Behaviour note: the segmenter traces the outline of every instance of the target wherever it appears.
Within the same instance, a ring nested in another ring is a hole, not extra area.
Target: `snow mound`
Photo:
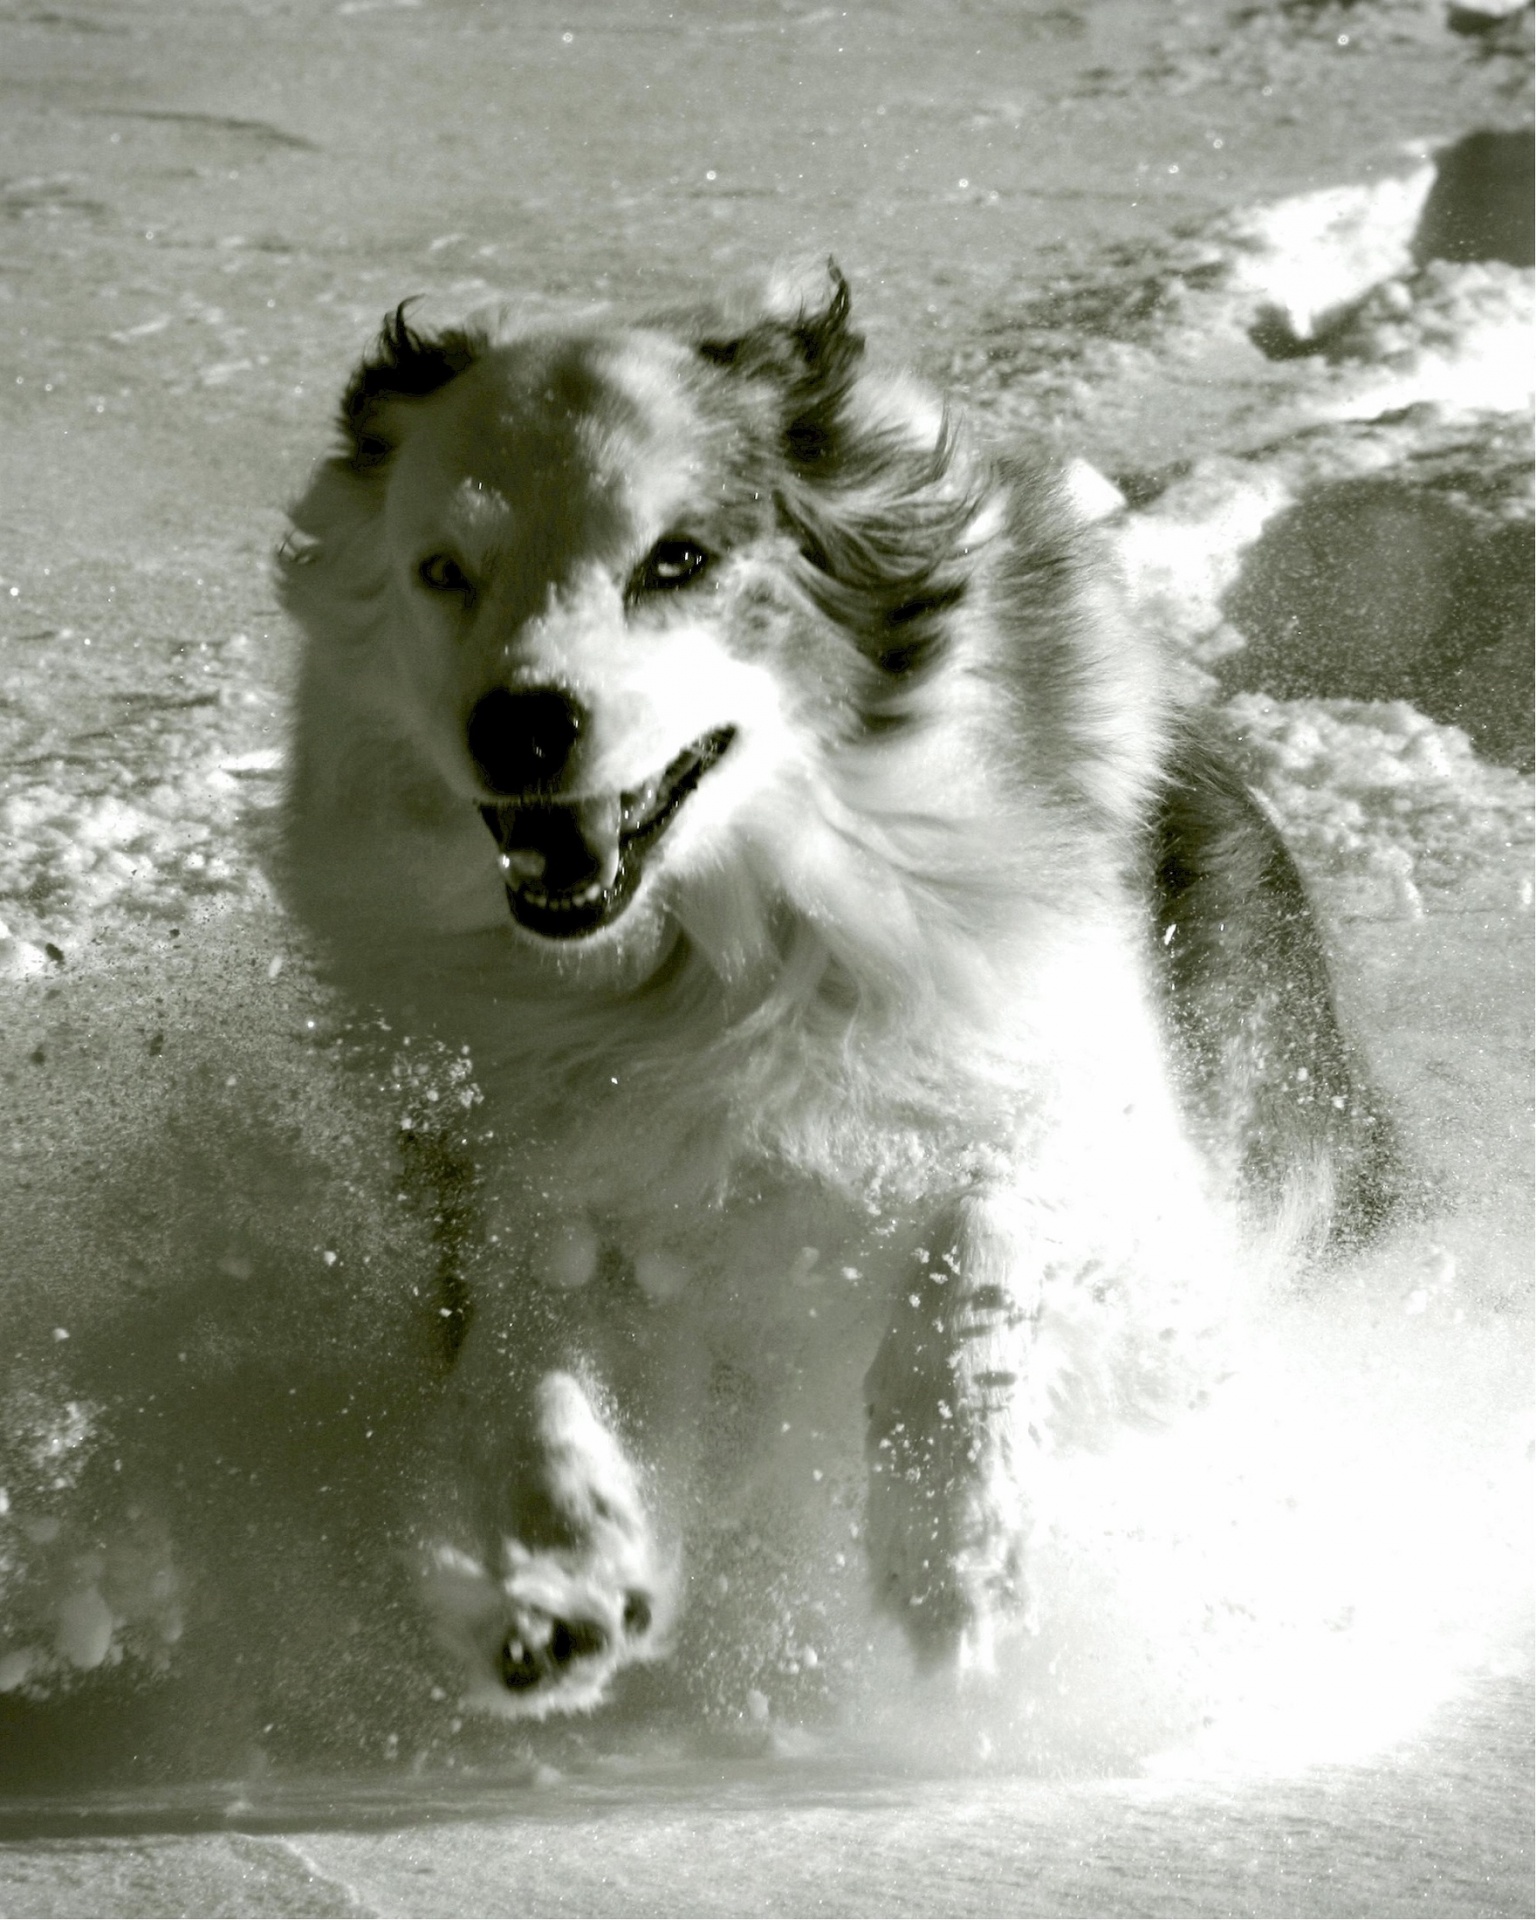
[[[1261,694],[1242,694],[1225,704],[1221,716],[1237,762],[1270,804],[1293,852],[1314,877],[1370,880],[1386,908],[1414,918],[1424,911],[1423,888],[1453,886],[1507,867],[1506,855],[1527,853],[1532,844],[1531,787],[1518,773],[1481,762],[1460,728],[1437,724],[1403,701],[1275,700]],[[1531,903],[1527,858],[1509,875],[1506,899]]]
[[[1296,345],[1316,340],[1332,317],[1360,300],[1379,284],[1407,273],[1412,265],[1414,237],[1436,177],[1436,168],[1425,163],[1406,176],[1363,186],[1348,185],[1329,188],[1243,212],[1216,230],[1232,252],[1222,291],[1240,317],[1252,312],[1255,325]]]
[[[161,764],[117,781],[121,768],[97,762],[83,782],[80,768],[55,762],[0,799],[0,894],[15,925],[0,929],[0,976],[21,977],[44,970],[90,938],[93,932],[126,918],[174,922],[198,903],[248,898],[264,890],[240,832],[255,784],[276,770],[276,756],[210,757],[195,741],[168,731],[156,742]]]

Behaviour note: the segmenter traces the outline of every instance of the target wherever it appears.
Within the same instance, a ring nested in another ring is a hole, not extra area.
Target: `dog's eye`
[[[710,556],[697,542],[685,537],[667,537],[656,544],[638,569],[632,585],[632,591],[641,592],[667,591],[687,585],[699,576],[709,563]]]
[[[458,593],[468,598],[473,592],[472,582],[457,561],[445,553],[435,553],[423,560],[417,569],[418,577],[424,586],[437,593]]]

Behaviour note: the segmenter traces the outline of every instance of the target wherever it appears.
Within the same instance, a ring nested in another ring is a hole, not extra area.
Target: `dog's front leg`
[[[458,1360],[447,1400],[448,1470],[425,1550],[424,1592],[440,1634],[467,1670],[469,1701],[504,1715],[535,1717],[597,1705],[618,1669],[660,1653],[673,1604],[674,1571],[659,1542],[638,1466],[622,1434],[599,1369],[606,1334],[599,1315],[535,1282],[506,1312],[484,1302]]]
[[[987,1666],[996,1624],[1021,1610],[1030,1459],[1041,1447],[1030,1361],[1041,1306],[1039,1271],[1005,1197],[978,1191],[961,1199],[937,1222],[908,1280],[898,1290],[890,1326],[867,1378],[870,1560],[879,1604],[900,1620],[919,1655],[929,1660],[958,1656],[962,1665]]]

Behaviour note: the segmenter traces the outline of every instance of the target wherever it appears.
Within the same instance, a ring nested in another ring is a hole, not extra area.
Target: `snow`
[[[1371,186],[1335,186],[1247,211],[1230,222],[1226,232],[1235,253],[1227,283],[1231,297],[1258,322],[1275,316],[1298,342],[1313,341],[1331,318],[1386,282],[1395,282],[1410,269],[1414,235],[1436,173],[1432,165],[1422,165],[1402,177],[1390,177]]]
[[[1406,702],[1272,700],[1260,693],[1234,697],[1223,709],[1247,775],[1270,802],[1289,843],[1310,873],[1331,878],[1379,876],[1388,880],[1402,911],[1412,917],[1424,911],[1420,888],[1488,875],[1506,879],[1510,903],[1529,905],[1528,849],[1531,843],[1531,796],[1527,778],[1480,761],[1460,728],[1436,725]]]
[[[0,1156],[8,1317],[0,1449],[0,1716],[6,1787],[80,1793],[141,1752],[145,1819],[188,1780],[197,1818],[303,1828],[303,1846],[202,1836],[155,1851],[148,1895],[127,1854],[13,1856],[0,1901],[19,1910],[213,1910],[243,1885],[250,1911],[775,1910],[1151,1910],[1180,1886],[1201,1910],[1325,1910],[1337,1869],[1339,1910],[1508,1911],[1521,1903],[1530,1553],[1527,1079],[1532,783],[1497,724],[1522,696],[1514,654],[1491,643],[1447,678],[1430,670],[1469,591],[1459,554],[1492,580],[1530,523],[1531,270],[1416,256],[1438,141],[1500,111],[1467,72],[1421,81],[1438,7],[1329,12],[1377,65],[1355,81],[1287,14],[1188,37],[1156,8],[1090,10],[1084,46],[1010,10],[1029,56],[989,39],[968,132],[917,191],[946,44],[899,40],[878,114],[836,70],[835,13],[732,15],[765,99],[832,89],[773,174],[733,129],[711,21],[625,41],[614,71],[674,86],[661,184],[622,145],[643,101],[580,133],[595,152],[497,137],[482,150],[460,99],[499,69],[472,35],[503,31],[463,4],[343,6],[308,26],[311,80],[284,83],[219,35],[273,33],[280,5],[178,17],[172,38],[198,84],[171,112],[229,106],[231,127],[111,119],[126,143],[157,141],[118,228],[96,162],[46,144],[8,182],[18,230],[89,324],[26,304],[13,406],[16,540],[0,559],[6,757],[0,776]],[[453,1676],[416,1645],[388,1513],[418,1467],[397,1428],[415,1378],[414,1294],[433,1267],[429,1223],[394,1154],[400,1115],[472,1096],[462,1065],[422,1049],[371,1086],[261,874],[278,788],[286,654],[263,578],[280,504],[324,440],[330,394],[385,305],[419,286],[466,305],[499,291],[564,307],[720,276],[805,240],[824,218],[880,344],[965,387],[985,429],[1087,450],[1071,486],[1194,702],[1225,732],[1329,915],[1345,1002],[1445,1201],[1324,1297],[1274,1299],[1250,1327],[1247,1364],[1204,1422],[1073,1463],[1042,1493],[1040,1610],[993,1705],[919,1682],[869,1617],[847,1533],[788,1569],[722,1562],[694,1690],[661,1671],[614,1716],[522,1745],[461,1715]],[[842,228],[792,180],[814,141],[891,139],[874,186],[834,169],[853,211]],[[381,99],[445,20],[483,60],[413,101],[407,138]],[[1305,127],[1224,114],[1264,86],[1343,104]],[[117,40],[81,33],[69,58],[117,106]],[[1286,559],[1324,519],[1345,529],[1290,601]],[[132,1517],[92,1506],[120,1458],[135,1481]],[[53,75],[64,28],[31,23],[26,58]],[[165,43],[152,5],[128,23],[127,51]],[[1015,260],[1071,293],[1020,298]],[[1336,595],[1332,656],[1303,646]],[[328,140],[323,191],[293,186]],[[519,284],[450,277],[456,256]],[[1356,131],[1383,86],[1407,100]],[[1033,213],[1036,181],[1079,195]],[[260,143],[260,114],[301,144]]]

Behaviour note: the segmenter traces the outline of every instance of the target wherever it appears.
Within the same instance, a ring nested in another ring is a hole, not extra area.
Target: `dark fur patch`
[[[866,720],[875,727],[900,723],[901,711],[887,695],[936,663],[944,648],[947,617],[966,597],[971,566],[963,538],[978,504],[972,495],[954,485],[953,443],[945,432],[931,448],[914,447],[905,435],[861,422],[848,404],[866,343],[851,329],[848,283],[830,261],[831,295],[821,308],[805,308],[793,320],[765,320],[734,340],[705,339],[697,348],[704,360],[737,378],[770,383],[777,391],[781,476],[774,495],[779,523],[795,540],[806,562],[801,584],[823,612],[851,638],[884,681],[867,703]]]
[[[357,367],[342,397],[338,419],[348,447],[347,463],[359,473],[376,469],[387,463],[397,444],[382,427],[383,405],[390,400],[423,398],[438,391],[474,363],[487,344],[480,335],[454,328],[437,335],[418,334],[405,320],[411,301],[405,301],[385,320],[374,353]]]
[[[851,298],[848,284],[834,261],[827,261],[832,296],[820,310],[804,307],[792,321],[768,317],[734,338],[699,340],[696,351],[709,363],[750,379],[769,379],[781,387],[790,401],[783,428],[786,452],[798,442],[813,460],[819,456],[818,413],[829,400],[835,404],[845,399],[864,351],[864,339],[850,328]]]
[[[1261,1204],[1281,1201],[1288,1170],[1322,1155],[1332,1167],[1336,1196],[1331,1244],[1341,1250],[1369,1238],[1399,1212],[1410,1193],[1393,1127],[1337,1021],[1324,946],[1300,876],[1278,833],[1229,766],[1204,742],[1188,736],[1175,751],[1149,846],[1153,937],[1180,1086],[1198,1130],[1211,1139],[1237,1141],[1241,1181]]]

